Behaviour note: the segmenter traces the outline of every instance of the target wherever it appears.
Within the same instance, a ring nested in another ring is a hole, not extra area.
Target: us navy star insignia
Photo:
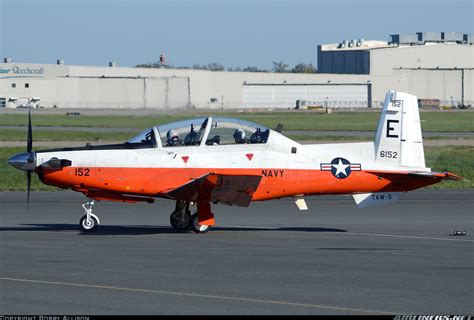
[[[345,158],[338,157],[333,159],[330,163],[321,163],[320,167],[322,171],[331,171],[332,175],[338,179],[342,179],[346,178],[350,175],[352,171],[361,171],[361,163],[356,164],[352,164]]]

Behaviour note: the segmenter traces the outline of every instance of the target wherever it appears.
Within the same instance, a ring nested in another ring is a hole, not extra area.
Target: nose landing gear
[[[95,204],[93,200],[87,203],[82,205],[83,209],[84,208],[86,214],[80,219],[79,225],[82,232],[91,232],[95,230],[100,223],[99,219],[96,215],[92,213],[92,208],[94,204]]]

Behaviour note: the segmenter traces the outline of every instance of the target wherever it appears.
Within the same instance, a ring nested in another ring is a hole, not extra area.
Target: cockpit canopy
[[[270,130],[264,126],[251,122],[239,119],[222,117],[206,117],[180,121],[153,127],[146,130],[127,142],[130,143],[143,145],[143,147],[178,147],[206,145],[210,146],[223,145],[249,144],[266,143],[270,134]]]

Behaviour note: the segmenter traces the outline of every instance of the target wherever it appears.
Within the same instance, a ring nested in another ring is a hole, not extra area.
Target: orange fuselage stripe
[[[40,174],[43,182],[47,184],[65,188],[70,188],[84,190],[95,189],[118,193],[145,196],[159,196],[190,181],[210,172],[221,174],[242,175],[262,175],[263,177],[257,190],[253,195],[252,200],[266,200],[303,194],[307,195],[316,194],[348,194],[357,193],[406,191],[411,190],[439,182],[439,178],[430,179],[411,177],[407,175],[399,175],[390,180],[376,174],[363,171],[352,171],[348,177],[343,179],[337,179],[328,171],[300,169],[243,169],[181,168],[144,168],[90,167],[86,176],[84,171],[78,173],[75,167],[65,167],[61,170],[44,169]]]

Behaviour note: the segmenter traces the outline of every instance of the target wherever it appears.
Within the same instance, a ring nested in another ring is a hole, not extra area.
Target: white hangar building
[[[294,108],[298,100],[305,100],[315,104],[337,107],[379,107],[388,89],[404,91],[417,95],[421,99],[439,99],[442,104],[474,104],[474,47],[473,34],[451,33],[419,33],[404,35],[391,35],[390,41],[366,41],[359,39],[318,46],[318,74],[236,72],[217,72],[200,70],[152,68],[117,67],[113,62],[107,67],[66,65],[60,60],[55,64],[41,64],[17,63],[6,57],[0,65],[0,107],[39,106],[46,108],[143,108],[154,109],[195,108],[205,109]]]

